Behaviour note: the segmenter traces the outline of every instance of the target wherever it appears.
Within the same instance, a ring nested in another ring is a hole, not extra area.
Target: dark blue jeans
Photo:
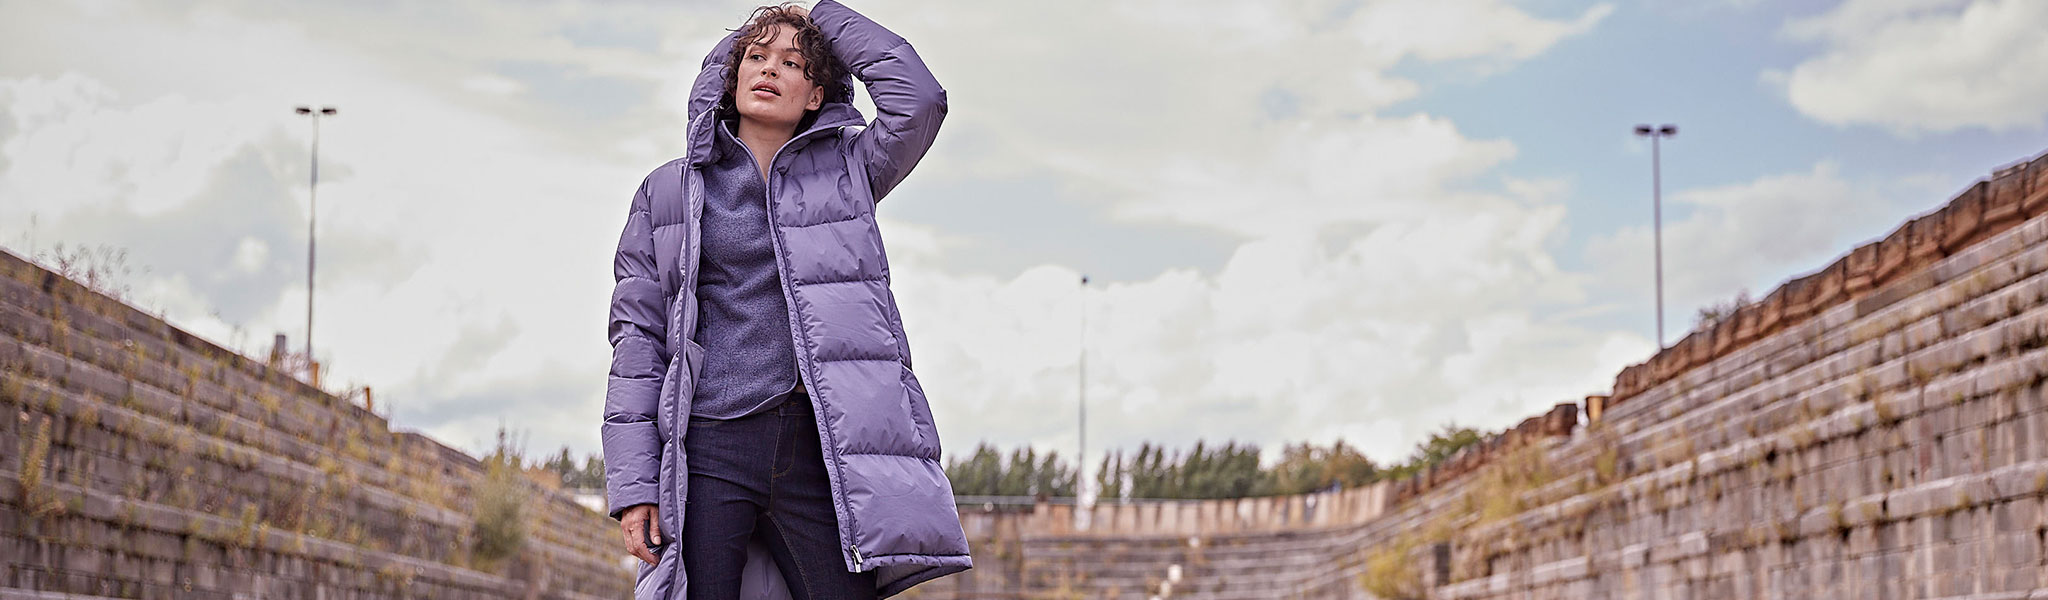
[[[877,598],[875,571],[848,572],[840,552],[837,519],[824,466],[817,425],[808,396],[796,393],[772,410],[728,421],[690,417],[685,440],[689,478],[682,536],[682,560],[688,580],[688,599],[738,599],[749,537],[760,534],[796,600]]]

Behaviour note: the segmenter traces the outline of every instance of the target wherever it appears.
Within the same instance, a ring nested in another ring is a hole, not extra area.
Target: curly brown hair
[[[789,25],[795,32],[795,45],[805,60],[804,75],[806,79],[821,87],[826,101],[851,102],[850,91],[845,84],[845,69],[832,53],[825,35],[807,16],[795,11],[796,4],[760,6],[753,11],[741,28],[727,59],[728,66],[720,108],[729,116],[735,109],[734,97],[738,80],[739,66],[752,44],[768,42],[775,25]]]

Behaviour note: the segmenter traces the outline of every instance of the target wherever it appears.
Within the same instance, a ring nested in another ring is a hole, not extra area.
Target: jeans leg
[[[680,548],[686,576],[688,599],[728,600],[739,597],[747,544],[766,502],[777,421],[772,418],[750,418],[719,420],[691,418],[685,440],[688,451],[689,479]],[[772,412],[751,417],[773,417]]]
[[[839,549],[838,521],[826,475],[817,426],[806,396],[794,396],[774,413],[781,415],[781,436],[774,474],[770,478],[768,505],[760,520],[767,546],[781,567],[795,600],[875,599],[877,595],[875,571],[849,572]]]

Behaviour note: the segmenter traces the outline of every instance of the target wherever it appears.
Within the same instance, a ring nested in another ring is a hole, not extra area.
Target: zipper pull
[[[850,545],[848,547],[852,554],[855,565],[855,570],[860,572],[863,559],[856,545]]]

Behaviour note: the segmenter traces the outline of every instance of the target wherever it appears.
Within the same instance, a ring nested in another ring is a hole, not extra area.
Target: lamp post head
[[[308,106],[299,106],[295,108],[295,114],[306,115],[310,115],[315,114],[315,109]],[[338,109],[334,107],[329,106],[318,109],[318,114],[324,116],[331,116],[338,113]]]
[[[299,114],[303,115],[310,114],[314,111],[309,107],[304,106],[300,106],[295,109],[296,114]]]
[[[1634,133],[1639,136],[1650,137],[1670,137],[1676,134],[1677,130],[1676,126],[1672,124],[1665,124],[1653,127],[1647,124],[1639,124],[1634,127]]]
[[[324,107],[320,109],[320,114],[329,116],[337,114],[338,110],[334,107]],[[1670,130],[1670,126],[1666,126],[1666,130]]]

